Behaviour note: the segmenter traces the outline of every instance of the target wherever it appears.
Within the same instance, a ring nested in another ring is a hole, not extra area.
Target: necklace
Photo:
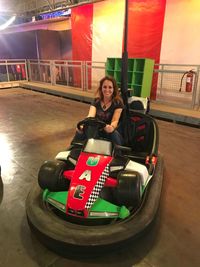
[[[108,107],[112,100],[109,100],[106,104],[103,100],[102,102],[103,106],[102,104],[103,111],[104,110]]]
[[[105,111],[106,108],[106,105],[104,103],[102,107]]]
[[[106,103],[104,101],[102,107],[104,111],[105,110],[106,110],[107,107],[111,101],[110,101]]]

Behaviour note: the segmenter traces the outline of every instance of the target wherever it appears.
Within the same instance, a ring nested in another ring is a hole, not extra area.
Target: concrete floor
[[[47,159],[53,159],[56,154],[70,143],[77,122],[86,116],[88,109],[88,104],[23,89],[6,89],[0,91],[0,162],[4,187],[4,193],[0,208],[0,267],[21,266],[35,267],[39,266],[44,267],[81,267],[98,266],[121,267],[200,267],[200,261],[199,249],[200,245],[200,212],[199,208],[200,192],[199,167],[200,155],[200,129],[162,121],[158,121],[160,132],[160,152],[164,155],[165,165],[165,173],[159,216],[152,230],[132,244],[116,252],[111,251],[108,255],[96,258],[80,259],[69,259],[63,258],[43,247],[31,233],[27,223],[25,211],[25,200],[32,183],[37,179],[37,172],[43,161]]]

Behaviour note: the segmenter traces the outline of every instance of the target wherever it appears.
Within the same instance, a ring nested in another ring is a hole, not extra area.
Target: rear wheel
[[[41,188],[43,189],[47,189],[50,191],[56,192],[57,191],[67,191],[69,187],[69,180],[63,177],[63,173],[64,171],[69,169],[69,168],[66,162],[55,160],[53,161],[45,161],[43,165],[40,168],[38,175],[38,182]]]

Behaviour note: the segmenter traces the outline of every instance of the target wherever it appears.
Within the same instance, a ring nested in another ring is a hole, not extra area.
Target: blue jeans
[[[101,132],[100,137],[102,137],[111,141],[112,141],[112,143],[119,145],[123,145],[123,142],[122,137],[118,131],[116,130],[115,129],[112,133],[108,133],[104,131],[102,131],[102,134]]]
[[[104,131],[101,131],[99,134],[100,139],[101,137],[109,140],[113,143],[119,145],[123,145],[123,139],[120,133],[116,130],[115,129],[112,133],[108,133]],[[87,138],[84,132],[80,132],[76,131],[75,135],[72,141],[72,142],[76,142],[83,141]]]

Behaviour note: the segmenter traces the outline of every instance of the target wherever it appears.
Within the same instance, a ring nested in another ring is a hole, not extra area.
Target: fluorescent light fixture
[[[13,16],[4,23],[1,25],[0,26],[0,30],[4,30],[5,29],[10,25],[13,23],[16,18],[15,14],[14,16]]]

